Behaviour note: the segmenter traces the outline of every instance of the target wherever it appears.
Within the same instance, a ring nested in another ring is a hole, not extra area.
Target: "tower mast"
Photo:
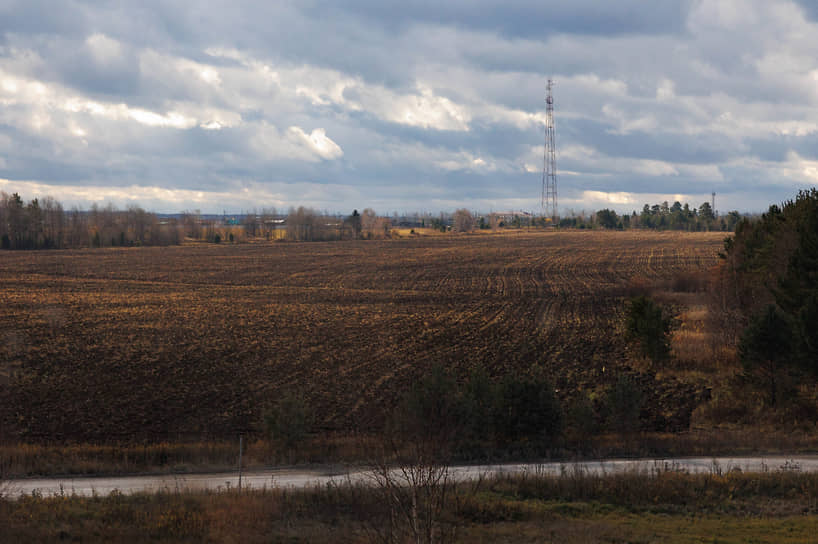
[[[557,198],[557,178],[556,159],[554,113],[553,97],[552,93],[553,81],[548,78],[547,85],[546,108],[545,135],[543,168],[542,185],[541,206],[543,217],[551,218],[552,223],[556,223],[558,217]]]

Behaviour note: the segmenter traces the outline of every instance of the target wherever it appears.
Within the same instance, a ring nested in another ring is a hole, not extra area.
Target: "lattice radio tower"
[[[542,213],[544,217],[550,217],[553,223],[558,219],[557,197],[557,179],[555,137],[554,112],[553,97],[552,93],[553,81],[548,78],[547,85],[545,135],[541,205]]]

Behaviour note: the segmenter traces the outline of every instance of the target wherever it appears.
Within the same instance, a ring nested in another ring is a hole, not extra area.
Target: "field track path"
[[[721,474],[736,470],[746,473],[777,472],[818,472],[818,456],[788,456],[777,455],[764,457],[697,457],[595,460],[591,461],[549,462],[520,464],[464,465],[448,467],[453,480],[464,481],[488,476],[513,474],[558,475],[580,471],[590,474],[613,474],[631,471],[649,474],[666,471]],[[71,495],[86,496],[105,496],[115,491],[125,493],[218,490],[236,489],[239,484],[238,473],[215,473],[106,477],[51,478],[7,480],[0,490],[0,494],[14,498],[35,493],[47,496]],[[242,474],[242,487],[247,488],[298,488],[355,483],[372,484],[371,474],[359,468],[343,469],[328,467],[313,469],[273,469],[248,471]],[[396,478],[400,478],[400,473],[395,471]]]

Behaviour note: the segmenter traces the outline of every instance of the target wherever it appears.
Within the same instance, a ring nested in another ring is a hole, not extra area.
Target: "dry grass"
[[[672,357],[678,366],[684,368],[692,368],[713,373],[721,370],[713,364],[718,360],[714,351],[715,345],[713,331],[708,328],[709,313],[707,307],[701,303],[688,308],[678,316],[678,326],[672,336]]]
[[[818,527],[818,475],[786,471],[757,474],[723,473],[716,466],[710,474],[690,475],[670,470],[646,470],[621,474],[593,475],[571,471],[559,477],[533,473],[495,478],[484,482],[479,488],[456,489],[438,514],[455,530],[448,542],[698,542],[718,536],[720,542],[810,542]],[[0,522],[4,542],[51,542],[56,540],[201,542],[377,542],[378,529],[389,523],[389,511],[378,499],[379,493],[359,486],[329,486],[298,491],[279,489],[213,492],[141,494],[130,496],[115,494],[107,497],[29,496],[16,501],[0,500]]]
[[[187,441],[133,444],[118,442],[107,444],[47,444],[13,443],[0,445],[0,475],[18,478],[38,475],[117,474],[142,473],[178,473],[235,470],[238,462],[238,438],[233,441],[220,440],[193,442]],[[283,452],[271,441],[263,439],[252,439],[244,442],[242,465],[248,470],[291,464],[317,464],[326,465],[339,462],[357,462],[368,459],[374,439],[369,436],[353,436],[332,433],[307,438],[295,452]]]
[[[789,416],[764,414],[760,404],[750,397],[750,401],[738,400],[706,403],[693,412],[691,431],[674,433],[648,432],[622,434],[610,432],[576,436],[570,434],[552,446],[550,453],[551,458],[574,459],[593,459],[619,457],[665,457],[683,455],[697,456],[813,453],[818,451],[818,433],[813,419],[805,421],[794,431],[792,421],[783,426],[780,418]],[[43,475],[55,475],[153,473],[176,473],[237,470],[238,442],[217,441],[192,443],[181,442],[139,445],[113,444],[106,446],[91,444],[62,445],[14,444],[0,446],[0,475],[14,478]],[[289,455],[283,456],[276,445],[266,440],[255,440],[245,443],[243,465],[246,470],[259,469],[291,464],[323,466],[341,464],[357,465],[371,461],[378,442],[377,436],[313,436]],[[496,460],[525,460],[518,455],[510,456],[504,452],[495,452]],[[744,418],[749,419],[747,423],[727,425],[714,423],[718,417],[739,422]],[[755,413],[748,406],[759,407]],[[725,411],[714,415],[713,410]]]
[[[414,228],[395,228],[391,230],[393,236],[402,237],[432,237],[453,236],[453,234],[436,229],[421,227]]]

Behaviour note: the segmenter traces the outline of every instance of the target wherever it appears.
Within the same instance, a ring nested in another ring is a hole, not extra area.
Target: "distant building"
[[[532,213],[520,210],[521,211],[504,211],[492,212],[489,216],[493,225],[496,221],[496,224],[502,223],[505,225],[510,225],[518,222],[526,225],[530,224],[533,217]]]

